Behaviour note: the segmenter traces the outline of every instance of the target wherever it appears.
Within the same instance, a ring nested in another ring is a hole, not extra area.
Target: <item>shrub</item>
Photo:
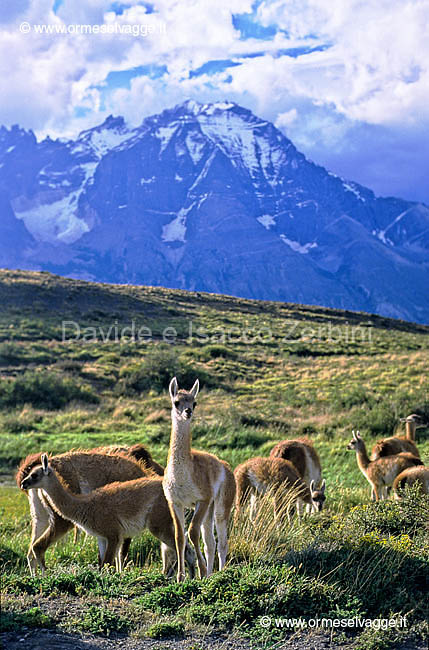
[[[88,403],[98,403],[99,399],[89,386],[79,383],[74,379],[65,377],[46,371],[39,372],[28,371],[12,380],[8,379],[0,380],[0,407],[14,407],[26,404],[30,404],[34,407],[49,409],[60,409],[73,400],[82,401]]]
[[[413,535],[426,528],[429,518],[429,502],[423,497],[419,496],[416,489],[406,491],[403,498],[399,501],[388,500],[355,507],[346,516],[342,518],[347,528],[355,533],[362,535],[375,531],[390,535],[398,535],[402,534]]]
[[[22,346],[9,342],[5,342],[0,344],[0,365],[6,364],[22,362],[24,355],[24,350]]]
[[[351,408],[345,419],[350,423],[350,428],[354,428],[369,433],[374,436],[385,436],[393,435],[397,422],[397,416],[391,404],[385,403],[375,404],[369,409],[367,405]]]
[[[183,636],[184,632],[184,627],[183,623],[176,621],[172,621],[168,622],[159,622],[152,625],[148,628],[147,633],[147,637],[154,639],[159,639],[172,637]]]
[[[50,616],[45,614],[37,607],[33,607],[24,612],[7,611],[3,610],[0,619],[0,631],[5,632],[5,631],[20,630],[25,626],[28,627],[41,627],[45,628],[53,626],[53,621]]]
[[[113,632],[125,631],[128,627],[128,621],[113,611],[98,605],[90,605],[84,615],[77,622],[77,626],[81,629],[96,634],[102,634],[108,636]]]
[[[15,413],[5,414],[3,417],[3,426],[6,432],[7,431],[15,434],[34,430],[38,424],[43,420],[43,415],[39,412],[33,410],[33,409],[24,407],[19,414]]]
[[[154,390],[159,393],[166,391],[172,378],[176,376],[180,387],[190,389],[197,378],[199,378],[201,386],[216,387],[217,380],[210,376],[202,367],[182,359],[178,356],[176,351],[162,348],[156,348],[148,352],[142,363],[129,369],[125,368],[121,373],[121,377],[117,390],[118,394],[130,395],[150,390]]]
[[[375,401],[374,396],[369,393],[366,389],[361,386],[353,386],[352,388],[339,390],[333,397],[333,403],[334,407],[337,411],[341,411],[344,409],[349,409],[355,406],[368,405],[372,406]]]
[[[67,594],[73,596],[81,596],[88,594],[105,598],[118,598],[126,592],[138,596],[161,586],[166,586],[167,580],[163,574],[153,571],[147,571],[137,568],[130,568],[121,573],[110,570],[102,571],[90,565],[80,566],[75,564],[64,567],[52,568],[42,576],[33,577],[26,572],[5,575],[2,586],[10,593],[19,594],[25,593],[33,595],[39,594],[56,596],[60,594]],[[24,568],[25,566],[25,555],[17,559],[3,550],[0,556],[5,562],[9,560],[15,564],[18,559]]]
[[[332,614],[343,600],[341,591],[317,578],[305,576],[293,567],[281,563],[275,566],[263,562],[243,567],[231,567],[212,576],[209,581],[203,582],[201,593],[190,606],[189,613],[192,621],[202,624],[217,624],[223,627],[243,626],[254,625],[259,616],[266,615],[274,616],[309,617]]]
[[[231,348],[221,345],[216,345],[204,345],[201,349],[197,351],[197,355],[200,360],[204,361],[208,361],[212,359],[220,358],[229,359],[233,359],[237,358],[237,353]]]
[[[201,590],[201,583],[197,581],[187,581],[179,584],[171,583],[166,586],[160,586],[145,594],[139,599],[139,603],[143,605],[145,609],[148,609],[159,614],[174,613],[185,604],[189,603]]]

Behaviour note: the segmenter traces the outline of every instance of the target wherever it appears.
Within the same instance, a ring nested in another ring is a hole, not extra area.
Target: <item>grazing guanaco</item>
[[[51,465],[75,494],[87,493],[94,489],[115,481],[128,480],[144,477],[147,473],[142,465],[133,459],[120,454],[106,454],[89,451],[81,452],[75,451],[55,456],[50,459]],[[72,528],[73,524],[56,513],[44,496],[43,491],[33,489],[27,493],[30,507],[32,526],[32,535],[27,557],[30,572],[34,575],[38,567],[43,571],[45,570],[45,554],[47,549],[61,538]],[[34,467],[41,464],[41,453],[28,455],[20,464],[16,476],[17,485],[20,489],[23,481]],[[129,545],[129,540],[125,544],[124,555]]]
[[[185,508],[193,508],[194,512],[189,528],[189,537],[196,551],[200,577],[212,574],[216,547],[214,533],[214,524],[217,532],[217,547],[220,569],[224,568],[228,547],[227,532],[229,519],[235,496],[235,483],[234,476],[228,464],[209,453],[191,449],[191,422],[196,404],[195,400],[199,390],[198,378],[190,391],[179,390],[176,377],[170,381],[169,390],[172,406],[171,416],[172,426],[168,458],[163,481],[164,492],[169,505],[174,523],[178,562],[177,581],[181,582],[184,578],[184,559],[185,537],[184,512]],[[205,560],[200,549],[200,530],[204,541]]]
[[[298,515],[301,513],[302,503],[309,505],[317,511],[321,511],[325,500],[325,490],[326,484],[324,480],[320,489],[316,489],[314,480],[310,482],[310,487],[303,481],[294,465],[288,460],[280,458],[273,458],[255,457],[239,465],[234,472],[237,488],[236,499],[235,520],[237,521],[241,508],[249,496],[251,501],[250,518],[254,519],[256,512],[256,499],[258,494],[262,495],[272,490],[274,497],[274,506],[276,517],[279,513],[281,508],[287,503],[287,516],[290,521],[290,510],[296,504]]]
[[[302,480],[310,487],[312,481],[316,485],[320,485],[321,479],[321,466],[319,457],[312,444],[307,438],[300,438],[299,439],[285,440],[278,443],[274,446],[270,453],[270,458],[280,458],[290,461],[294,466]],[[315,511],[315,507],[307,504],[307,511]]]
[[[348,445],[346,449],[355,451],[358,465],[361,471],[367,479],[371,487],[371,498],[377,501],[387,498],[387,490],[392,484],[397,475],[407,468],[423,464],[421,460],[415,456],[407,452],[402,452],[398,454],[384,457],[371,461],[368,457],[365,444],[358,431],[353,431],[353,438]]]
[[[419,458],[420,456],[419,452],[415,443],[415,433],[417,428],[424,426],[423,420],[418,414],[412,414],[400,420],[400,421],[405,423],[406,429],[406,436],[392,436],[376,442],[372,450],[372,460],[379,458],[396,454],[403,452],[408,452]]]
[[[420,485],[420,490],[422,494],[429,494],[429,467],[421,466],[409,468],[401,472],[395,479],[393,483],[393,487],[395,498],[399,499],[401,496],[400,492],[407,486],[412,486],[416,483]]]
[[[161,477],[139,478],[130,481],[110,483],[87,494],[75,494],[70,491],[65,481],[49,462],[47,454],[41,454],[41,465],[33,468],[26,478],[22,480],[21,489],[32,491],[38,489],[43,491],[45,497],[54,511],[63,518],[78,526],[88,534],[98,538],[100,550],[100,565],[115,564],[118,571],[122,570],[123,565],[122,548],[124,540],[139,534],[146,528],[162,542],[163,569],[167,573],[169,558],[165,546],[175,553],[175,542],[174,527],[168,506],[163,493]],[[195,555],[189,544],[186,548],[186,559],[190,567],[192,576],[195,563]]]

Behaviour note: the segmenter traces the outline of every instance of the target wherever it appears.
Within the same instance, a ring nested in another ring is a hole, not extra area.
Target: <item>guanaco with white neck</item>
[[[214,525],[217,533],[217,547],[220,569],[224,568],[228,548],[227,533],[229,519],[235,496],[235,483],[234,476],[228,464],[209,453],[191,449],[191,424],[199,388],[198,378],[190,391],[179,390],[177,380],[173,378],[170,383],[169,390],[172,407],[171,415],[172,423],[169,451],[163,482],[163,488],[175,526],[175,538],[178,561],[177,581],[181,582],[185,577],[184,566],[185,531],[184,516],[184,508],[194,508],[194,513],[189,529],[189,537],[196,551],[200,577],[210,575],[213,570],[216,543],[214,535]],[[200,549],[200,531],[203,539],[205,559]]]
[[[394,480],[398,474],[409,467],[423,465],[420,459],[410,453],[405,452],[376,459],[371,461],[368,456],[365,444],[358,431],[353,431],[353,437],[347,447],[348,450],[352,450],[356,452],[357,463],[359,468],[370,484],[371,488],[371,495],[372,499],[377,501],[387,498],[387,488],[391,486]]]
[[[41,454],[41,466],[36,466],[22,482],[20,487],[24,490],[41,489],[54,511],[63,518],[78,526],[88,534],[97,537],[101,551],[100,565],[115,564],[119,572],[123,567],[122,548],[124,540],[139,534],[146,528],[162,542],[163,570],[167,572],[170,555],[168,548],[175,554],[175,543],[174,526],[163,491],[161,477],[141,478],[129,481],[111,483],[86,494],[73,494],[61,477],[49,463],[47,454]],[[188,545],[186,556],[192,575],[196,556]]]

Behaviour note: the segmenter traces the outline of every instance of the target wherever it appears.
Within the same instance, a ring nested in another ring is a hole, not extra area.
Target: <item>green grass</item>
[[[30,627],[42,627],[47,628],[53,626],[53,621],[49,616],[45,614],[37,607],[33,607],[24,612],[16,612],[12,610],[2,612],[0,619],[0,631],[4,632],[11,631],[17,631],[21,630],[23,626]]]
[[[428,500],[410,493],[402,502],[370,503],[369,485],[359,471],[354,454],[346,449],[353,429],[359,429],[369,448],[379,438],[400,430],[399,418],[415,411],[429,419],[429,328],[374,316],[313,307],[260,302],[156,288],[98,285],[37,273],[0,270],[0,471],[4,482],[0,487],[0,549],[5,629],[17,629],[21,625],[51,626],[106,635],[132,634],[139,638],[164,638],[200,628],[233,631],[253,637],[255,645],[280,641],[288,631],[258,626],[260,616],[364,616],[373,618],[406,615],[411,633],[425,634],[424,581],[428,579]],[[320,456],[327,485],[326,511],[292,526],[274,524],[270,502],[265,504],[259,524],[255,529],[244,516],[231,531],[228,569],[206,580],[177,585],[160,574],[159,544],[146,532],[132,543],[129,564],[122,575],[96,568],[96,541],[82,537],[75,545],[70,535],[47,552],[48,573],[32,578],[27,569],[26,554],[31,531],[26,497],[12,483],[14,470],[21,457],[39,450],[53,453],[108,444],[146,443],[156,460],[165,464],[170,432],[168,381],[176,373],[180,385],[189,388],[198,375],[202,385],[193,426],[193,446],[209,450],[234,466],[255,455],[267,455],[278,440],[305,435],[311,439]],[[378,635],[365,631],[361,636],[361,647],[382,648],[396,644],[396,631]],[[151,331],[151,340],[119,340],[116,333],[134,323],[134,332],[143,327]],[[422,459],[429,465],[428,428],[416,432]],[[62,321],[78,321],[82,336],[73,341],[73,326],[67,330],[69,340],[62,342]],[[166,327],[175,329],[174,342],[162,340]],[[66,616],[58,604],[65,600],[74,615]]]

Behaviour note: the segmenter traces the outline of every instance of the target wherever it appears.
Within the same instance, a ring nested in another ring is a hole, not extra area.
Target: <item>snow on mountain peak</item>
[[[246,169],[252,179],[262,179],[272,185],[276,182],[279,170],[286,159],[285,146],[289,141],[272,127],[268,122],[257,117],[250,111],[239,106],[233,102],[223,101],[211,103],[200,103],[194,100],[188,100],[172,109],[164,111],[161,115],[149,118],[142,124],[149,127],[161,141],[161,153],[165,150],[172,136],[180,133],[180,127],[184,124],[195,124],[196,129],[188,130],[185,136],[185,144],[195,166],[201,160],[207,141],[213,144],[232,160],[233,165]]]
[[[250,111],[234,110],[228,110],[236,105],[227,104],[228,109],[219,108],[226,105],[220,102],[218,111],[215,104],[208,109],[200,112],[197,117],[198,122],[203,133],[227,155],[232,158],[233,164],[245,167],[253,179],[261,175],[271,184],[275,182],[277,173],[281,165],[286,159],[284,152],[279,146],[279,142],[273,142],[269,131],[263,130],[268,126],[268,122],[256,118]]]
[[[73,149],[73,153],[84,152],[88,147],[94,155],[99,159],[111,150],[132,137],[135,133],[135,129],[129,129],[125,122],[123,117],[114,117],[111,115],[100,125],[84,131],[79,134],[76,145]]]
[[[220,102],[222,101],[211,103],[201,103],[194,100],[189,99],[177,108],[183,108],[194,115],[198,115],[202,114],[211,115],[216,111],[225,111],[233,108],[237,106],[235,103],[226,101]]]

